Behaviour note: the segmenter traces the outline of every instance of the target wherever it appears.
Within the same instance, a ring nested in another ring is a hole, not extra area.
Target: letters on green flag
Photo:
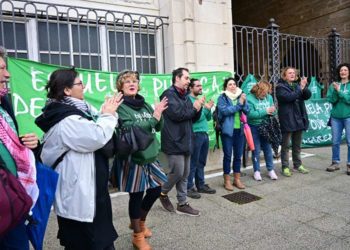
[[[46,102],[46,93],[45,86],[51,73],[55,70],[62,67],[55,65],[49,65],[23,59],[16,59],[8,57],[8,68],[11,74],[10,85],[14,110],[20,129],[20,134],[33,132],[41,136],[42,132],[34,123],[35,118],[39,115]],[[95,108],[99,109],[106,95],[110,94],[116,91],[115,86],[116,73],[82,69],[77,69],[84,84],[85,88],[84,90],[85,98]],[[140,84],[141,88],[140,94],[143,95],[148,103],[153,104],[159,101],[159,97],[163,91],[171,85],[172,74],[141,74]],[[211,99],[216,102],[218,96],[221,93],[224,79],[231,76],[230,72],[217,71],[219,72],[194,72],[189,75],[200,80],[203,85],[203,95],[205,95],[207,100]],[[215,138],[212,126],[212,122],[209,122],[209,134],[212,146],[214,143]]]

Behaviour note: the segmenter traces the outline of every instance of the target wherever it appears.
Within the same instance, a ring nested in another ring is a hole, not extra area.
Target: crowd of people
[[[153,234],[146,224],[147,215],[158,198],[166,211],[192,216],[200,216],[200,211],[189,204],[187,197],[198,199],[204,194],[215,194],[216,190],[205,183],[204,172],[209,148],[208,125],[212,118],[214,100],[207,100],[202,91],[202,83],[197,79],[191,79],[189,69],[179,68],[172,72],[172,85],[161,94],[159,102],[151,106],[140,93],[140,76],[138,72],[127,70],[119,73],[115,83],[118,93],[105,99],[99,110],[95,109],[84,100],[84,84],[75,68],[56,70],[51,74],[46,86],[47,100],[42,114],[34,121],[44,133],[40,157],[44,164],[51,166],[60,159],[55,171],[59,173],[57,188],[55,195],[54,208],[58,224],[58,238],[64,249],[114,249],[114,241],[119,237],[113,224],[111,200],[107,189],[110,175],[109,159],[114,158],[113,167],[119,190],[129,193],[129,207],[130,227],[133,231],[131,241],[135,248],[145,250],[152,248],[147,239]],[[276,100],[271,96],[272,89],[271,84],[263,80],[255,84],[249,93],[243,93],[234,78],[226,78],[223,83],[223,90],[216,103],[221,130],[221,137],[223,152],[223,187],[229,191],[246,188],[241,179],[241,165],[246,139],[242,115],[247,116],[254,144],[252,155],[253,177],[256,181],[262,181],[260,165],[260,151],[263,151],[269,178],[273,180],[279,179],[274,168],[271,142],[261,130],[265,121],[272,117],[280,121],[280,125],[274,133],[281,133],[281,149],[282,175],[289,177],[293,174],[289,166],[289,146],[291,142],[293,170],[305,174],[310,172],[302,163],[300,155],[303,130],[308,130],[308,118],[304,102],[311,96],[306,77],[299,79],[298,70],[292,67],[282,69],[281,78],[275,87]],[[38,137],[31,133],[19,137],[17,123],[7,96],[7,83],[11,75],[6,69],[5,50],[0,48],[0,165],[11,173],[22,183],[34,204],[40,191],[35,184],[35,161],[34,154],[39,142]],[[329,87],[327,98],[333,106],[330,119],[333,140],[331,165],[325,170],[332,172],[340,169],[339,145],[344,128],[348,147],[347,172],[350,176],[350,102],[349,75],[350,65],[345,63],[338,66],[338,80]],[[118,154],[118,139],[122,131],[132,131],[136,127],[150,137],[148,144],[125,155]],[[30,249],[24,219],[0,238],[0,249]],[[158,159],[160,150],[166,155],[168,170],[167,174]],[[177,203],[175,208],[168,194],[175,185]],[[160,144],[156,136],[158,131],[161,135]]]

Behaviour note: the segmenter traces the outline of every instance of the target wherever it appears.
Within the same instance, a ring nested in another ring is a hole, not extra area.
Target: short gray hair
[[[7,51],[6,50],[4,47],[0,46],[0,58],[1,58],[5,59],[7,55]]]

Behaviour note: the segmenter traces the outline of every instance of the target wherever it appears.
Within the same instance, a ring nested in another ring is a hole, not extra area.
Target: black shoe
[[[202,197],[201,196],[195,189],[196,188],[192,188],[187,191],[187,196],[194,199],[198,199]]]
[[[168,195],[161,194],[159,198],[159,199],[161,203],[164,208],[165,209],[170,212],[175,212],[175,209],[170,200],[168,196]]]
[[[211,194],[215,194],[217,192],[215,191],[217,190],[210,188],[208,184],[204,184],[204,186],[200,188],[198,188],[198,192],[201,193]]]

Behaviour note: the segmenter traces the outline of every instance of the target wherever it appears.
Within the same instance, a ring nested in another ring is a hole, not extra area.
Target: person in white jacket
[[[40,156],[44,164],[52,166],[60,156],[62,159],[55,169],[59,174],[59,178],[55,195],[54,209],[57,216],[59,230],[58,237],[61,245],[68,249],[114,249],[113,243],[118,236],[112,222],[112,216],[111,203],[108,191],[108,158],[106,154],[108,145],[113,147],[113,143],[108,143],[112,138],[118,119],[116,111],[122,101],[121,94],[106,99],[101,109],[99,116],[84,99],[83,91],[84,85],[79,78],[77,70],[73,69],[59,69],[52,73],[46,86],[48,99],[41,115],[36,119],[36,123],[45,133],[43,140],[44,145]]]

